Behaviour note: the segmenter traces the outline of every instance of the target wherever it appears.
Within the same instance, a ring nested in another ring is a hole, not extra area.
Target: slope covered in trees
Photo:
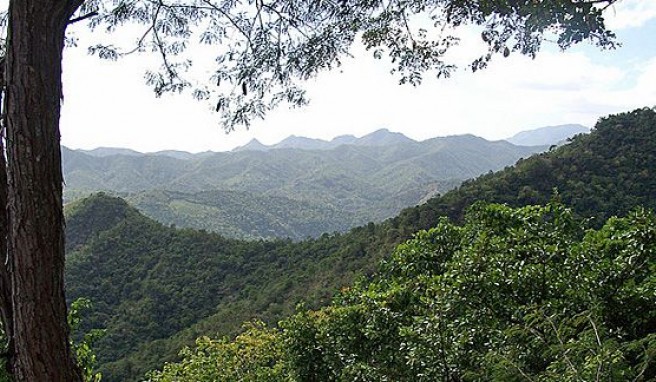
[[[324,304],[338,287],[352,282],[355,274],[371,267],[373,252],[391,249],[371,240],[382,236],[375,225],[357,229],[346,235],[325,235],[317,239],[294,243],[288,240],[250,242],[224,238],[213,233],[168,227],[147,218],[118,198],[99,194],[77,203],[68,220],[67,233],[73,243],[67,257],[67,294],[71,300],[82,296],[91,299],[94,307],[88,312],[84,328],[107,328],[107,334],[98,343],[98,354],[104,380],[113,381],[135,380],[148,370],[160,366],[162,361],[173,359],[182,344],[188,343],[203,333],[234,333],[243,321],[256,317],[271,323],[290,312],[297,302],[306,300],[313,306]]]
[[[67,281],[69,298],[84,296],[95,302],[89,327],[108,327],[108,334],[100,343],[99,354],[105,381],[134,380],[147,370],[160,366],[162,361],[173,359],[182,344],[188,344],[200,335],[218,336],[235,333],[243,321],[259,318],[271,324],[290,312],[298,301],[305,300],[310,308],[320,306],[339,288],[352,283],[355,275],[371,272],[377,263],[398,244],[420,229],[435,227],[441,215],[462,221],[465,209],[477,200],[518,205],[549,202],[556,187],[560,200],[572,206],[575,219],[594,217],[584,225],[599,227],[613,214],[625,215],[637,205],[656,207],[656,185],[650,177],[656,167],[656,111],[649,109],[640,110],[603,118],[589,136],[579,136],[567,145],[525,160],[498,173],[483,176],[421,206],[405,210],[402,214],[381,224],[370,224],[343,234],[324,235],[316,239],[294,243],[290,241],[248,242],[224,239],[216,235],[189,230],[176,230],[147,219],[118,199],[100,195],[82,202],[69,216],[69,240],[76,244],[74,251],[69,253]],[[94,225],[94,208],[99,203],[120,218],[106,217],[102,221],[117,221],[110,227]]]
[[[178,159],[165,154],[139,155],[111,155],[93,156],[77,151],[63,149],[63,166],[66,183],[65,194],[69,200],[91,192],[104,191],[123,197],[147,215],[163,223],[183,227],[211,230],[230,237],[253,238],[290,237],[297,240],[318,236],[325,232],[344,231],[371,221],[381,221],[395,215],[404,208],[415,205],[433,195],[453,188],[464,180],[492,170],[500,169],[545,148],[515,146],[504,141],[494,142],[471,136],[457,136],[433,139],[421,142],[400,141],[385,134],[373,134],[359,144],[339,145],[329,150],[278,149],[266,151],[245,151],[205,154],[186,159]]]
[[[417,228],[426,229],[437,216],[447,216],[453,219],[460,220],[466,207],[479,200],[516,206],[547,203],[556,188],[564,204],[572,207],[575,213],[579,216],[593,219],[593,226],[600,226],[608,217],[625,215],[636,205],[656,208],[656,169],[656,109],[644,108],[628,112],[601,118],[590,134],[578,136],[566,145],[541,154],[535,155],[499,172],[484,175],[474,180],[467,181],[457,189],[430,200],[424,205],[404,211],[395,221],[399,224],[423,220]]]
[[[464,226],[455,225],[444,219],[433,229],[419,232],[415,238],[399,246],[369,281],[363,281],[348,289],[343,289],[329,306],[315,311],[301,311],[271,330],[256,322],[231,342],[199,338],[195,349],[185,349],[183,361],[151,375],[151,382],[222,381],[489,381],[650,381],[656,378],[656,310],[649,308],[656,306],[656,216],[639,209],[625,218],[610,218],[599,231],[589,230],[560,204],[552,203],[544,207],[532,206],[516,209],[505,206],[478,204],[466,214]]]
[[[191,193],[154,190],[124,196],[125,200],[144,214],[158,221],[180,227],[199,229],[215,232],[227,237],[253,239],[291,238],[295,240],[317,237],[326,232],[343,232],[362,223],[362,217],[352,212],[330,206],[296,200],[279,196],[263,196],[248,192],[216,190]]]
[[[7,339],[9,369],[19,381],[79,382],[83,379],[75,361],[69,340],[64,289],[65,239],[62,194],[63,183],[59,125],[61,108],[63,48],[78,43],[66,30],[84,20],[90,28],[100,27],[108,32],[128,29],[143,37],[136,40],[108,42],[90,42],[89,51],[110,60],[137,52],[161,53],[160,69],[146,72],[146,81],[156,93],[189,91],[194,97],[215,104],[227,132],[261,117],[283,101],[300,107],[308,102],[300,83],[316,77],[318,73],[338,66],[358,37],[377,57],[389,56],[402,83],[419,84],[425,71],[433,71],[439,77],[448,76],[454,69],[447,52],[454,44],[457,27],[470,24],[482,26],[486,49],[471,64],[472,70],[484,69],[494,56],[514,52],[535,57],[547,33],[563,50],[586,39],[602,47],[615,47],[615,34],[606,28],[602,12],[618,0],[577,2],[567,5],[528,1],[508,7],[507,3],[469,2],[384,3],[380,2],[302,2],[294,8],[287,2],[255,2],[225,1],[218,5],[190,2],[115,2],[72,0],[10,1],[7,11],[0,10],[0,18],[8,20],[1,29],[3,71],[0,85],[7,146],[0,139],[5,164],[0,162],[1,202],[4,206],[0,252],[10,254],[0,266],[0,316]],[[198,39],[215,47],[211,70],[201,70],[204,80],[185,79],[192,60],[182,56],[191,41]],[[414,33],[406,21],[418,14],[431,15],[434,30],[448,33]],[[132,22],[137,29],[123,27]]]

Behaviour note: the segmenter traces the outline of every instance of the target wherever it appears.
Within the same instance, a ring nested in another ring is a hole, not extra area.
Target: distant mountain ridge
[[[130,149],[125,148],[107,147],[99,147],[94,149],[88,150],[76,150],[82,153],[96,157],[104,157],[118,155],[134,156],[138,156],[143,155],[143,153]]]
[[[233,152],[240,151],[265,151],[269,149],[270,149],[270,147],[261,143],[260,141],[255,138],[254,138],[245,145],[237,147],[232,150]]]
[[[280,237],[289,237],[296,240],[318,236],[326,232],[342,232],[352,227],[393,216],[404,208],[424,202],[433,196],[450,190],[465,180],[489,171],[498,170],[588,128],[578,124],[543,128],[517,134],[512,140],[526,146],[517,146],[505,141],[490,142],[472,135],[441,137],[417,142],[400,133],[381,129],[361,137],[342,135],[328,141],[303,137],[291,136],[274,145],[267,146],[255,140],[230,152],[206,152],[194,154],[182,151],[168,150],[145,154],[122,148],[99,148],[92,150],[69,150],[63,147],[63,166],[66,183],[64,199],[68,202],[101,190],[122,197],[146,215],[166,224],[218,232],[229,237],[254,239]],[[545,146],[532,146],[536,141],[546,142]]]
[[[139,207],[144,214],[166,224],[217,231],[230,237],[251,238],[290,237],[294,239],[317,236],[327,232],[341,231],[372,221],[381,221],[438,193],[442,193],[460,184],[463,180],[505,167],[546,148],[516,146],[504,141],[491,142],[471,135],[445,137],[416,142],[398,133],[381,130],[360,138],[338,137],[335,142],[354,142],[350,144],[340,144],[331,149],[307,149],[316,146],[316,141],[305,139],[286,140],[287,148],[198,154],[188,157],[176,151],[150,154],[92,156],[80,151],[62,149],[65,184],[65,199],[69,201],[99,191],[121,196]],[[235,229],[228,229],[227,221],[236,224]],[[295,208],[291,215],[285,208]],[[154,191],[168,191],[164,195]]]
[[[369,146],[387,146],[406,143],[414,143],[418,142],[398,132],[392,132],[386,128],[382,128],[359,138],[352,135],[343,135],[335,137],[329,141],[325,140],[292,135],[273,145],[266,145],[254,138],[246,144],[232,149],[231,152],[248,151],[265,151],[275,149],[331,150],[342,145]],[[535,129],[522,131],[505,140],[515,145],[524,146],[548,146],[561,143],[577,134],[590,132],[590,128],[577,124],[564,124],[566,125],[548,126]],[[100,147],[90,150],[75,150],[96,157],[104,157],[116,155],[135,156],[147,155],[166,156],[178,159],[194,159],[207,157],[217,153],[210,151],[196,153],[174,150],[165,150],[149,153],[142,153],[131,149],[112,147]]]
[[[565,124],[567,125],[548,126],[526,131],[520,132],[505,140],[516,145],[528,146],[547,145],[555,145],[560,144],[566,140],[578,134],[590,132],[590,128],[579,124]]]
[[[274,149],[291,149],[314,150],[330,150],[342,145],[371,146],[386,146],[407,143],[414,143],[418,142],[406,137],[403,133],[392,132],[387,129],[380,129],[359,138],[352,135],[346,135],[338,136],[329,141],[304,137],[295,136],[293,135],[276,144],[268,146],[263,144],[255,138],[245,145],[234,149],[231,151],[264,151]]]
[[[484,175],[422,205],[404,210],[401,214],[380,224],[367,224],[344,234],[323,235],[317,239],[294,243],[286,240],[249,242],[224,239],[216,235],[190,230],[178,230],[151,221],[118,199],[100,195],[73,204],[67,212],[67,295],[69,299],[88,296],[95,304],[84,316],[91,321],[85,329],[104,327],[109,331],[98,343],[99,361],[104,380],[110,382],[143,380],[143,373],[174,359],[182,345],[192,345],[195,338],[202,335],[220,336],[235,333],[243,321],[257,318],[274,325],[302,299],[311,308],[327,302],[331,294],[369,270],[397,244],[419,230],[433,227],[444,217],[461,220],[465,210],[477,201],[504,203],[514,206],[548,202],[556,197],[574,210],[575,214],[594,226],[614,215],[622,216],[638,206],[656,209],[656,110],[640,109],[633,112],[602,118],[591,134],[577,137],[569,144],[521,161],[496,173]],[[393,303],[404,302],[405,295],[397,294],[388,299]],[[451,141],[442,141],[442,145],[454,145]],[[425,266],[420,257],[417,267]],[[472,142],[477,141],[472,137],[463,137]]]
[[[132,149],[112,147],[99,147],[91,150],[78,149],[74,151],[99,158],[117,156],[126,156],[137,157],[146,155],[153,156],[161,156],[184,160],[201,158],[213,155],[215,153],[210,151],[195,153],[178,150],[165,150],[148,153],[143,153]]]

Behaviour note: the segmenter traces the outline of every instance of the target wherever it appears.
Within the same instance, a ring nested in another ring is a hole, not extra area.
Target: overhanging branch
[[[94,12],[96,11],[71,19],[68,22],[69,25],[72,24],[85,20],[98,15],[98,12]]]

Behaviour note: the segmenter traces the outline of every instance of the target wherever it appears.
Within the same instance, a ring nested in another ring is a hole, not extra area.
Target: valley
[[[334,232],[342,232],[369,222],[379,222],[396,215],[404,208],[415,205],[456,187],[463,181],[491,171],[499,170],[544,149],[549,146],[516,146],[504,141],[491,142],[471,135],[437,138],[416,142],[398,133],[381,130],[365,136],[348,140],[341,136],[330,142],[294,137],[266,149],[250,150],[244,146],[232,152],[189,154],[167,152],[143,154],[120,149],[99,149],[89,153],[63,148],[63,168],[66,185],[64,195],[68,202],[101,190],[123,198],[146,215],[164,224],[213,231],[228,237],[247,239],[290,238],[298,240]]]
[[[475,203],[498,203],[518,207],[555,201],[571,208],[571,219],[576,219],[577,229],[600,228],[611,216],[625,216],[637,206],[656,208],[655,189],[652,173],[656,165],[656,113],[649,108],[603,118],[589,135],[578,136],[568,144],[521,160],[517,164],[494,173],[482,175],[420,205],[404,209],[396,216],[379,223],[370,223],[342,233],[326,233],[317,238],[295,242],[288,239],[268,241],[244,241],[226,238],[212,233],[171,227],[151,220],[120,199],[104,194],[75,202],[68,209],[67,232],[69,247],[67,262],[67,288],[69,299],[86,296],[94,303],[82,329],[107,328],[107,334],[96,343],[103,380],[114,381],[138,380],[149,370],[161,368],[163,362],[179,360],[178,353],[182,345],[193,346],[196,338],[207,335],[216,338],[238,334],[243,322],[261,320],[272,327],[295,312],[302,315],[306,309],[320,309],[330,303],[336,292],[363,282],[379,272],[381,260],[388,259],[394,248],[421,230],[431,229],[447,218],[456,223],[468,222],[466,212]]]
[[[656,382],[656,39],[656,2],[644,0],[359,1],[123,0],[9,0],[0,3],[0,289],[0,382]]]

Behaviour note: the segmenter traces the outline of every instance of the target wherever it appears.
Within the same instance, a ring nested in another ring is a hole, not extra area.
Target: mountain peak
[[[129,205],[123,199],[111,196],[103,192],[99,192],[88,197],[66,205],[65,207],[66,223],[67,237],[66,245],[67,251],[73,250],[93,236],[114,226],[131,214],[139,214],[138,211]],[[74,236],[77,240],[72,239]]]
[[[343,145],[348,144],[353,144],[357,141],[358,137],[357,139],[354,135],[341,135],[334,138],[330,141],[331,144],[335,146]]]
[[[141,156],[145,154],[131,149],[124,148],[108,147],[99,147],[94,149],[88,150],[78,150],[78,151],[88,155],[91,155],[97,157],[103,157],[116,155],[135,156]]]
[[[235,148],[231,151],[237,152],[238,151],[265,151],[270,149],[270,147],[263,144],[258,140],[255,137],[246,144]]]
[[[324,150],[329,146],[329,142],[319,139],[315,139],[293,135],[291,135],[277,144],[271,147],[278,149],[285,149],[289,148],[293,149],[316,150]]]
[[[412,140],[401,133],[389,131],[387,128],[382,128],[364,136],[358,139],[356,143],[357,145],[376,146],[384,146],[396,144],[407,143],[412,143],[417,141]]]

